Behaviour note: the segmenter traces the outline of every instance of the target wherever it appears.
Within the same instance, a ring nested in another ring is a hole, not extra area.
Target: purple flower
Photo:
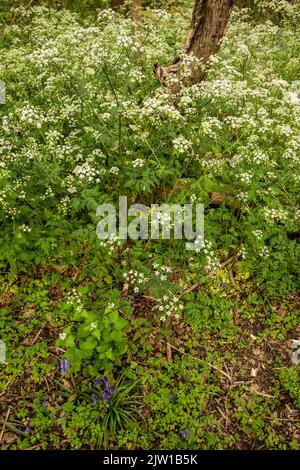
[[[70,365],[67,359],[66,360],[65,358],[60,361],[60,366],[62,375],[63,375],[67,372],[67,368],[68,369]]]
[[[181,436],[184,438],[188,438],[189,434],[189,430],[187,428],[186,430],[180,431]]]
[[[108,377],[106,376],[102,378],[96,378],[93,384],[93,387],[96,388],[100,385],[104,386],[105,390],[102,393],[103,398],[105,402],[108,402],[111,396],[115,391],[115,387],[110,387],[108,379]]]
[[[31,428],[30,424],[29,423],[27,424],[25,429],[27,433],[30,432]]]
[[[221,287],[224,288],[228,285],[227,284],[226,282],[222,282]]]
[[[102,380],[101,378],[102,382],[101,383],[105,385],[106,389],[109,387],[108,377],[106,375]]]
[[[174,394],[172,393],[169,394],[169,399],[172,400],[173,400],[174,396]]]
[[[96,379],[93,385],[94,389],[95,387],[96,389],[99,384],[104,385],[105,385],[106,389],[109,385],[108,384],[108,379],[106,375],[105,377],[101,378],[96,378]]]
[[[98,378],[97,377],[93,384],[93,387],[96,388],[97,388],[98,385],[101,384],[102,379]]]
[[[108,402],[115,390],[115,387],[109,387],[109,388],[103,391],[102,395],[103,397],[105,402]]]
[[[93,404],[96,405],[97,403],[97,397],[96,393],[92,393],[91,396],[93,400]]]
[[[43,403],[46,408],[47,406],[48,408],[49,404],[48,400],[44,400],[44,403]]]

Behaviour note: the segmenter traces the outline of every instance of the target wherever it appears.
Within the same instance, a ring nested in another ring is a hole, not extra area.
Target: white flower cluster
[[[108,23],[114,20],[116,16],[116,12],[112,9],[108,8],[106,9],[100,10],[100,11],[97,18],[99,22],[108,22]]]
[[[232,168],[236,168],[237,166],[241,165],[246,158],[243,152],[240,153],[232,156],[229,163]]]
[[[254,174],[250,172],[244,172],[239,175],[241,182],[242,182],[248,185],[252,182]]]
[[[261,240],[263,237],[263,231],[258,229],[256,229],[252,231],[252,233],[256,239]]]
[[[19,228],[22,232],[26,233],[27,231],[28,233],[31,232],[31,228],[28,226],[24,224],[23,224],[19,226]]]
[[[247,192],[245,191],[240,191],[236,194],[236,198],[240,201],[244,203],[246,203],[248,200],[249,196]]]
[[[17,238],[21,239],[22,237],[22,233],[29,233],[31,232],[31,228],[25,224],[23,224],[18,227],[19,229],[19,231],[16,236],[17,236]]]
[[[119,171],[119,168],[115,166],[114,166],[110,168],[109,172],[114,175],[118,175]]]
[[[266,164],[269,160],[269,156],[263,152],[261,151],[256,151],[253,156],[253,162],[257,164]]]
[[[162,281],[166,281],[167,279],[167,275],[171,273],[172,273],[172,269],[170,266],[166,266],[164,265],[160,266],[157,262],[153,264],[154,276],[159,278]]]
[[[212,247],[212,242],[208,241],[203,241],[203,248],[202,250],[206,257],[206,270],[213,272],[214,271],[219,268],[220,264],[220,263]]]
[[[177,153],[183,154],[187,153],[191,148],[191,143],[183,136],[178,136],[177,138],[173,139],[173,144],[174,148],[179,152]]]
[[[194,251],[198,254],[205,245],[202,234],[199,234],[199,236],[198,234],[193,242],[194,247],[193,250]]]
[[[281,208],[274,209],[276,208],[266,208],[262,211],[264,212],[265,219],[268,224],[272,224],[276,222],[284,222],[288,217],[288,211]]]
[[[286,92],[285,98],[287,102],[295,106],[300,106],[300,99],[297,93],[293,92],[288,92],[287,94]]]
[[[168,102],[169,100],[169,96],[164,96],[161,91],[161,94],[156,97],[147,98],[144,102],[143,108],[139,108],[140,117],[147,118],[155,125],[159,124],[167,118],[174,121],[183,121],[183,117],[179,110],[172,104]]]
[[[175,317],[173,318],[179,319],[180,318],[180,314],[184,307],[179,301],[179,297],[170,293],[169,295],[164,295],[158,302],[158,308],[160,315],[161,313],[160,319],[163,323],[164,322],[169,318],[173,316]]]
[[[93,162],[96,158],[100,158],[101,160],[105,160],[106,156],[105,155],[102,151],[103,150],[98,149],[94,149],[92,152],[93,158]]]
[[[289,137],[293,135],[293,130],[290,125],[284,124],[286,125],[279,125],[277,126],[277,130],[279,134],[285,137]]]
[[[236,51],[237,55],[244,60],[248,60],[251,56],[251,54],[248,47],[247,48],[246,44],[239,44],[239,46]]]
[[[293,219],[295,222],[299,222],[300,220],[300,209],[296,209],[294,215]]]
[[[260,248],[259,255],[261,257],[263,257],[268,258],[270,255],[270,251],[268,247],[266,246],[264,246],[261,250]]]
[[[231,130],[235,130],[242,129],[246,127],[250,129],[252,128],[253,129],[257,127],[257,124],[255,120],[250,114],[246,113],[240,116],[227,116],[224,120]]]
[[[78,165],[75,167],[73,172],[75,177],[80,181],[82,182],[87,181],[87,182],[91,182],[95,180],[96,182],[100,182],[100,179],[97,178],[97,173],[96,169],[91,166],[91,163],[88,158],[87,162],[86,160],[82,165]]]
[[[20,110],[19,115],[20,121],[25,123],[29,125],[32,125],[38,128],[41,128],[44,122],[48,121],[47,120],[43,112],[42,112],[35,108],[31,106],[28,105],[26,106]]]
[[[246,249],[244,245],[242,245],[238,253],[238,258],[239,256],[242,260],[246,259],[247,254]]]
[[[203,94],[204,98],[209,99],[213,101],[218,98],[228,98],[232,97],[233,93],[233,85],[232,81],[228,78],[218,79],[210,81],[202,82],[199,87]],[[216,57],[214,57],[213,61],[219,59]]]
[[[38,48],[38,50],[31,52],[28,56],[28,62],[33,65],[37,66],[41,68],[46,67],[53,63],[59,64],[60,60],[59,59],[59,51],[56,46],[54,41],[50,39],[51,40],[45,41],[45,44]]]
[[[271,171],[267,171],[265,175],[265,179],[271,181],[275,181],[277,179],[277,175],[273,172]]]
[[[174,223],[171,216],[168,212],[163,210],[159,211],[151,211],[150,209],[151,213],[151,224],[153,228],[157,228],[160,224],[162,227],[170,225],[170,227],[173,227]]]
[[[73,175],[68,175],[65,179],[63,185],[65,187],[69,194],[74,195],[72,194],[76,194],[77,190],[77,185],[78,181],[77,181],[75,176]]]
[[[227,161],[223,158],[213,156],[212,153],[209,152],[205,154],[205,158],[197,158],[197,159],[202,167],[208,170],[213,175],[221,174],[222,171],[227,164]]]
[[[131,83],[136,83],[134,82],[141,83],[144,77],[144,75],[142,71],[137,67],[133,67],[130,71],[129,74],[129,78]]]
[[[202,121],[201,125],[203,133],[207,136],[211,138],[217,138],[218,134],[217,131],[222,129],[222,124],[217,118],[213,117],[207,117],[206,119]]]
[[[70,207],[70,202],[71,200],[69,196],[63,196],[60,201],[60,205],[58,209],[59,213],[61,213],[63,215],[67,215],[68,212]]]
[[[193,55],[186,54],[184,51],[181,55],[180,53],[181,59],[181,71],[182,77],[186,78],[190,78],[193,70],[203,68],[203,63],[200,59]]]
[[[133,161],[132,160],[132,165],[134,168],[138,168],[138,167],[142,168],[145,164],[145,160],[143,159],[137,159]]]
[[[111,234],[107,240],[101,240],[99,244],[100,244],[101,247],[108,248],[108,252],[110,255],[114,252],[117,247],[121,246],[121,242],[115,234]]]
[[[168,20],[171,16],[169,12],[167,10],[161,9],[153,9],[152,12],[154,13],[160,18],[164,20]]]
[[[289,161],[294,163],[298,163],[300,162],[300,158],[299,153],[298,153],[294,150],[292,148],[287,148],[283,154],[283,158]]]
[[[133,38],[130,36],[124,31],[122,35],[122,31],[118,31],[119,33],[116,38],[116,43],[123,48],[131,47],[133,44]]]
[[[140,293],[142,289],[142,285],[146,283],[149,279],[145,277],[146,276],[142,273],[131,269],[130,271],[123,273],[123,277],[124,281],[123,290],[127,293],[131,288],[135,294],[136,294]]]
[[[77,289],[72,289],[72,291],[68,293],[68,296],[66,302],[69,306],[70,305],[74,306],[75,310],[79,312],[82,311],[83,306],[82,302],[81,297],[77,291],[75,290]]]

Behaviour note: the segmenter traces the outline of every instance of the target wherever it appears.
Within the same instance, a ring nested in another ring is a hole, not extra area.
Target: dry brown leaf
[[[170,346],[167,342],[166,348],[167,358],[168,362],[172,362],[172,351]]]
[[[1,450],[7,450],[13,443],[17,441],[18,438],[17,435],[11,432],[5,432],[3,436],[2,444],[1,446]]]
[[[64,386],[68,389],[71,389],[72,387],[71,383],[64,378],[62,378],[62,382]]]
[[[29,318],[33,316],[36,312],[35,305],[31,305],[26,309],[28,310],[25,310],[23,314],[24,318]]]

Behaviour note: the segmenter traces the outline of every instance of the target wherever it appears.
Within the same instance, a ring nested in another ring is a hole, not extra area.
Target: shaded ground
[[[228,293],[228,297],[237,300],[235,309],[231,311],[232,323],[225,336],[205,325],[200,327],[184,315],[178,319],[171,317],[165,324],[157,323],[155,316],[157,305],[154,297],[138,295],[128,297],[133,313],[130,320],[132,328],[128,335],[129,349],[128,363],[138,363],[146,377],[153,369],[152,359],[158,359],[162,365],[161,373],[165,374],[165,364],[169,363],[171,367],[184,359],[191,360],[194,368],[207,367],[202,379],[217,386],[218,392],[209,394],[203,416],[213,419],[225,443],[224,447],[236,449],[295,448],[300,441],[299,383],[291,363],[291,339],[299,338],[300,330],[297,320],[300,304],[300,296],[294,295],[271,307],[272,321],[265,319],[269,314],[263,308],[251,318],[243,313],[242,304],[247,295],[247,286],[237,286]],[[61,328],[55,313],[65,296],[65,281],[70,278],[82,286],[91,282],[89,278],[76,280],[81,271],[57,267],[53,270],[62,282],[49,283],[47,289],[48,307],[53,314],[41,315],[37,306],[19,298],[13,290],[5,290],[1,296],[1,305],[10,315],[9,329],[14,342],[14,347],[6,367],[2,367],[0,374],[1,385],[0,402],[1,418],[0,435],[1,449],[23,447],[22,441],[27,442],[28,436],[35,433],[36,444],[25,445],[25,448],[68,448],[72,446],[61,426],[63,416],[62,405],[69,401],[76,403],[81,400],[81,389],[84,379],[79,376],[63,377],[60,372],[59,363],[64,351],[55,345]],[[150,382],[142,391],[145,398],[141,411],[148,421],[155,412],[147,401],[147,396],[157,392]],[[51,416],[47,424],[28,426],[36,417],[38,406],[44,407]],[[189,295],[209,295],[204,286],[193,286],[187,289]],[[53,269],[48,268],[35,274],[35,280],[52,273]],[[141,429],[149,429],[147,423],[140,422]],[[48,441],[47,432],[52,434],[52,442]],[[116,445],[111,437],[110,444],[112,448]],[[127,444],[127,448],[136,448],[131,444]],[[160,446],[159,438],[154,445]]]

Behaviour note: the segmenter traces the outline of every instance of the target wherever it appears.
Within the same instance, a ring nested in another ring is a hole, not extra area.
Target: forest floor
[[[18,9],[2,28],[0,77],[5,85],[6,99],[0,105],[0,221],[2,228],[0,235],[0,449],[300,449],[300,381],[295,346],[300,339],[299,248],[300,55],[299,6],[282,1],[281,23],[269,13],[264,16],[245,9],[235,9],[219,53],[211,60],[205,80],[174,95],[160,85],[153,73],[153,63],[170,64],[181,46],[191,13],[189,0],[171,11],[146,9],[141,16],[138,28],[129,15],[101,9],[97,17],[40,8]],[[110,204],[117,208],[121,195],[127,195],[129,204],[201,204],[204,208],[205,235],[202,250],[188,251],[184,240],[149,239],[100,241],[96,232],[101,204]]]

